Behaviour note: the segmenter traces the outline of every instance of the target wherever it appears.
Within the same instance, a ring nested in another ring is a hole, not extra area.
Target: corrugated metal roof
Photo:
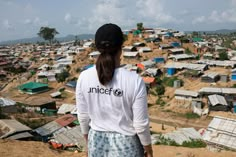
[[[219,74],[215,72],[211,72],[207,73],[201,76],[204,77],[208,77],[213,79],[217,77],[218,75],[219,77]]]
[[[41,83],[37,82],[29,82],[27,83],[26,83],[22,85],[19,86],[19,88],[23,90],[24,89],[35,89],[44,87],[48,87],[48,84]]]
[[[202,138],[199,132],[198,132],[193,128],[182,128],[180,129],[179,129],[176,131],[170,133],[164,134],[164,137],[168,139],[168,138],[172,140],[181,145],[182,145],[184,141],[191,141],[191,139],[202,139]]]
[[[199,64],[187,63],[173,62],[175,63],[170,63],[165,65],[164,68],[172,68],[181,69],[185,69],[183,68],[188,69],[202,71],[206,68],[207,65],[203,64]]]
[[[228,106],[228,104],[223,96],[219,95],[215,95],[217,94],[208,96],[208,98],[210,102],[211,105],[214,106],[219,105],[223,105]]]
[[[123,56],[126,57],[135,57],[140,53],[136,51],[134,52],[123,52]]]
[[[147,60],[140,63],[146,67],[150,67],[155,65],[157,64],[153,61],[151,60]]]
[[[183,48],[172,48],[174,49],[170,49],[167,51],[176,52],[183,51],[184,53],[185,49]]]
[[[70,124],[77,119],[76,117],[70,114],[68,114],[63,116],[62,116],[55,120],[55,122],[56,122],[63,127],[69,125]]]
[[[174,94],[177,95],[189,96],[193,97],[197,97],[199,95],[198,92],[187,90],[180,89],[176,89]]]
[[[125,50],[123,49],[130,50],[134,48],[134,46],[133,46],[125,46],[125,47],[121,49]]]
[[[144,72],[146,72],[151,75],[154,76],[156,76],[158,68],[149,68]]]
[[[152,51],[151,48],[147,47],[142,47],[137,51],[142,52],[151,52]]]
[[[223,117],[217,117],[219,116],[213,118],[213,119],[208,126],[208,127],[203,136],[203,139],[208,142],[214,144],[220,145],[232,149],[236,150],[236,120],[234,119],[227,118]]]
[[[232,61],[226,60],[222,61],[218,60],[200,60],[198,61],[197,62],[197,63],[210,65],[223,66],[231,66],[232,68],[236,65],[236,61]]]
[[[4,97],[0,98],[0,106],[4,106],[2,107],[7,106],[15,105],[16,103],[16,102],[10,99],[6,98],[2,98]]]
[[[171,58],[169,59],[174,58],[176,60],[185,59],[189,59],[194,58],[197,56],[195,55],[183,54],[179,54],[177,55],[171,55],[167,58]]]
[[[62,104],[58,110],[57,114],[58,113],[59,114],[63,114],[70,113],[77,107],[73,104]]]
[[[62,128],[62,126],[56,122],[55,121],[51,121],[53,122],[50,122],[34,130],[36,132],[42,136],[46,136],[49,135],[58,130],[61,128]]]
[[[27,132],[21,132],[23,133],[19,133],[9,137],[7,139],[15,140],[20,139],[32,137],[34,136]]]
[[[102,54],[98,51],[94,51],[90,53],[89,56],[96,56]]]
[[[123,66],[123,68],[128,70],[131,71],[135,71],[139,68],[137,66],[130,64],[125,64],[127,65]]]
[[[56,97],[61,95],[61,92],[57,91],[58,92],[51,93],[50,96],[52,97]]]
[[[82,133],[81,132],[80,126],[75,126],[75,127],[68,129],[58,134],[54,135],[52,140],[51,141],[61,144],[66,145],[77,145],[81,146],[85,148],[86,146],[86,140],[85,142],[84,137]]]
[[[199,92],[200,93],[205,93],[220,94],[236,94],[236,88],[224,88],[210,87],[204,87],[200,89]]]
[[[18,132],[29,131],[32,129],[28,127],[29,126],[24,125],[19,122],[15,120],[9,119],[1,119],[0,122],[0,138],[4,138],[9,136],[13,134]]]

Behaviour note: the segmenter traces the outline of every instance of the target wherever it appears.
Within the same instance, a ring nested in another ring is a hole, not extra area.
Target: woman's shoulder
[[[90,77],[92,77],[93,74],[96,74],[96,70],[95,67],[92,67],[88,69],[81,72],[79,76],[79,78]]]
[[[135,80],[141,79],[141,76],[137,73],[135,71],[131,71],[124,68],[119,68],[119,71],[122,76],[124,76],[130,80],[136,79]]]

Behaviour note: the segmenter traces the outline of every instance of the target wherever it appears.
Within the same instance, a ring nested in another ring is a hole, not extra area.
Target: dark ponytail
[[[123,34],[119,26],[118,26],[114,24],[105,24],[98,29],[95,35],[95,44],[99,52],[101,53],[97,60],[96,64],[96,68],[99,80],[99,82],[103,85],[105,85],[112,81],[113,76],[117,65],[116,61],[119,56],[118,53],[120,53],[123,42]]]
[[[110,53],[104,52],[106,53],[101,53],[101,54],[98,58],[96,64],[96,68],[99,80],[102,85],[105,85],[111,81],[113,77],[116,66],[116,59],[115,57],[116,53],[112,54],[114,53]]]

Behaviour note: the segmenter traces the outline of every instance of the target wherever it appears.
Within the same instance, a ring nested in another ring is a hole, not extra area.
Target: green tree
[[[76,34],[74,44],[72,45],[76,46],[80,44],[80,40],[78,36]]]
[[[44,40],[48,40],[51,46],[53,40],[55,36],[56,35],[60,33],[54,28],[46,27],[41,27],[38,33],[37,32],[38,36],[39,36],[43,38]]]
[[[228,59],[228,54],[225,52],[220,52],[219,55],[219,59],[223,61],[224,60],[228,60],[229,58]]]
[[[141,22],[139,23],[137,23],[137,30],[143,31],[141,30],[145,29],[143,27],[143,23]]]

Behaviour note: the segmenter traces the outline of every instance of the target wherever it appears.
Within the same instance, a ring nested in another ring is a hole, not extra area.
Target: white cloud
[[[236,0],[231,0],[231,2],[232,6],[236,7]]]
[[[30,19],[25,19],[23,23],[29,25],[27,24],[32,24],[32,20]]]
[[[36,26],[47,26],[48,25],[48,21],[42,21],[39,17],[35,17],[33,20],[33,24]]]
[[[181,10],[179,13],[179,15],[183,15],[181,16],[186,15],[190,14],[190,11],[186,10]]]
[[[231,0],[230,5],[231,3],[231,7],[225,10],[220,12],[220,11],[213,10],[210,14],[210,15],[205,17],[205,16],[198,17],[194,19],[193,19],[192,23],[194,24],[206,22],[211,23],[236,23],[236,0]]]
[[[151,22],[149,23],[154,23],[159,25],[167,23],[174,23],[183,22],[179,20],[179,21],[171,15],[165,12],[164,7],[161,0],[137,0],[136,2],[137,12],[139,16],[140,16],[145,20]]]
[[[48,26],[48,21],[44,21],[39,18],[40,17],[36,17],[31,19],[29,18],[28,18],[23,21],[23,24],[27,25],[38,26]]]
[[[232,22],[235,23],[236,21],[236,8],[232,9],[226,10],[222,12],[212,11],[210,17],[209,15],[209,20],[216,23]]]
[[[64,18],[65,22],[69,24],[72,24],[77,25],[78,23],[78,19],[74,17],[69,13],[66,13],[65,17]]]
[[[25,11],[28,12],[34,12],[34,9],[30,3],[28,3],[24,8]]]
[[[10,20],[4,20],[3,23],[3,27],[8,30],[14,30],[15,28],[13,26],[9,21]]]
[[[205,16],[201,16],[199,17],[198,17],[194,19],[193,19],[192,23],[195,24],[207,22],[205,21],[207,20]]]
[[[117,24],[122,27],[128,27],[133,25],[134,23],[134,22],[129,16],[130,13],[128,12],[127,11],[122,2],[118,0],[102,0],[104,1],[99,1],[96,7],[93,9],[92,14],[88,20],[87,19],[88,27],[90,30],[94,30],[98,28],[96,27],[103,25],[101,24],[109,23],[113,23]]]

